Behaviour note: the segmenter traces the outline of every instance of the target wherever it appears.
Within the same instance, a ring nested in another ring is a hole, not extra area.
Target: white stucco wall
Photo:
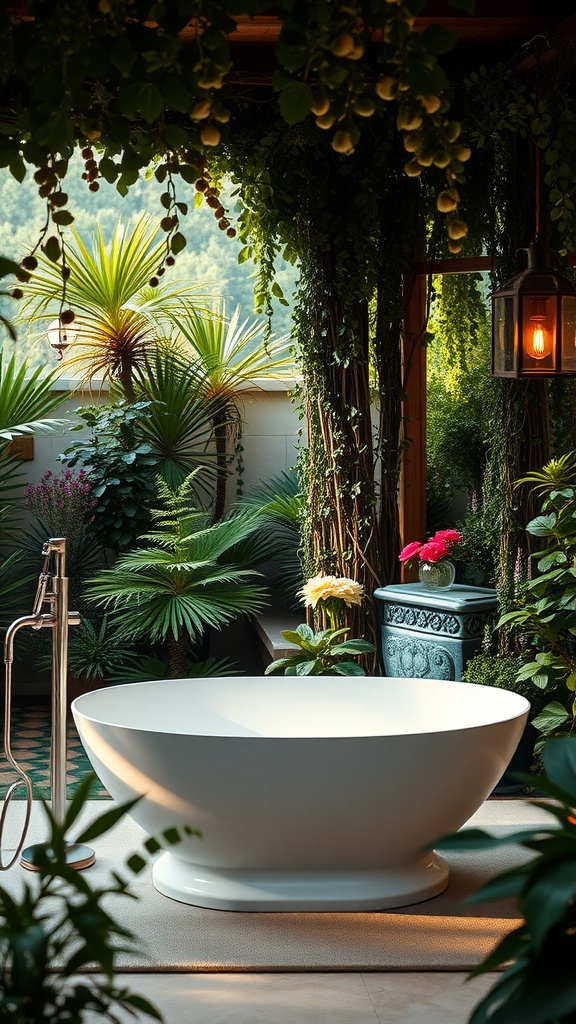
[[[259,379],[252,382],[239,393],[238,400],[242,421],[242,437],[244,468],[244,493],[248,493],[270,477],[295,466],[300,443],[307,443],[297,408],[289,396],[296,383],[294,379],[278,380]],[[53,412],[53,417],[70,419],[70,426],[57,428],[49,433],[34,436],[34,458],[20,463],[25,479],[21,488],[5,497],[21,505],[23,489],[28,483],[37,484],[48,468],[59,474],[66,468],[57,458],[71,443],[90,433],[88,429],[72,432],[69,427],[80,422],[73,412],[81,406],[88,406],[106,402],[108,398],[107,389],[94,387],[92,391],[77,390],[77,382],[63,377],[54,388],[62,393],[62,402]],[[22,507],[22,518],[27,518]]]

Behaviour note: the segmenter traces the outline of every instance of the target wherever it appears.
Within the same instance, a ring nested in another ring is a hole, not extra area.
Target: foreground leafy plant
[[[509,965],[471,1015],[470,1024],[570,1024],[576,1019],[576,984],[574,980],[574,959],[576,951],[576,757],[576,737],[550,739],[544,749],[544,777],[539,779],[539,788],[553,802],[534,800],[533,804],[547,812],[556,820],[547,826],[530,827],[505,837],[494,837],[479,829],[469,829],[433,842],[434,850],[487,850],[514,843],[534,852],[536,856],[527,863],[497,876],[469,898],[468,903],[514,896],[525,923],[504,937],[494,950],[472,973],[474,977]]]
[[[69,806],[63,823],[57,823],[48,806],[44,805],[49,825],[49,836],[45,845],[36,848],[34,856],[38,885],[25,883],[18,897],[0,887],[0,1019],[7,1024],[30,1024],[46,1020],[56,1024],[81,1024],[92,1014],[116,1023],[121,1009],[134,1017],[145,1015],[162,1022],[161,1013],[148,1000],[115,983],[118,954],[138,948],[134,935],[112,917],[102,904],[111,896],[132,896],[128,889],[132,877],[144,870],[149,856],[162,848],[156,839],[145,839],[144,857],[137,852],[126,861],[128,876],[124,878],[114,872],[111,883],[102,888],[91,887],[89,877],[68,866],[65,853],[67,833],[77,821],[90,793],[95,777],[90,774],[79,786]],[[109,831],[135,805],[134,801],[108,810],[79,832],[76,842],[87,843]],[[177,830],[168,830],[161,839],[169,844],[179,841]],[[77,976],[90,967],[88,976]],[[186,828],[186,834],[194,834],[194,830]]]

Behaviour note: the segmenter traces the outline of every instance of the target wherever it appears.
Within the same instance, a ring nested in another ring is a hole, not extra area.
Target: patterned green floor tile
[[[28,700],[16,700],[12,707],[10,744],[14,758],[27,773],[32,781],[34,799],[50,799],[50,703],[48,699],[33,698]],[[73,722],[68,722],[67,727],[67,797],[73,796],[78,784],[92,769]],[[2,743],[0,745],[0,799],[4,799],[9,786],[19,778],[6,760]],[[98,779],[91,794],[91,799],[109,799],[109,795]],[[14,799],[24,799],[27,793],[23,784],[14,794]],[[2,708],[1,737],[4,730],[4,714]]]

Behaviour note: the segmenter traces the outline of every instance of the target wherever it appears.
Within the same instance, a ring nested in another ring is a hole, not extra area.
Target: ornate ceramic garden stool
[[[460,680],[466,661],[481,647],[485,626],[494,624],[497,608],[496,590],[456,584],[446,591],[433,591],[420,583],[389,586],[377,589],[374,594],[379,622],[378,634],[380,659],[386,676]]]

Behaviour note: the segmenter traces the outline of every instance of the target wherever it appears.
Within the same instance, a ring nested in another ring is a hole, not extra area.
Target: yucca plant
[[[288,337],[266,338],[266,322],[246,319],[241,321],[239,306],[229,319],[223,304],[207,316],[187,301],[177,310],[170,313],[170,319],[177,328],[205,382],[205,399],[217,401],[211,412],[217,455],[217,485],[213,513],[213,521],[219,521],[224,514],[226,498],[226,486],[229,468],[228,442],[230,434],[240,429],[239,390],[253,378],[266,377],[275,379],[283,377],[294,364],[287,353]]]
[[[151,511],[156,530],[140,538],[144,545],[121,556],[113,567],[97,573],[88,587],[88,598],[107,610],[120,635],[129,640],[167,644],[171,676],[185,676],[187,660],[192,642],[200,640],[206,627],[219,628],[241,615],[260,611],[265,603],[264,589],[251,580],[258,574],[244,564],[240,545],[260,527],[262,517],[252,511],[239,512],[212,526],[207,514],[194,507],[192,500],[195,472],[174,492],[162,481],[158,480],[159,496],[164,503],[164,508]]]
[[[159,240],[158,227],[148,218],[142,217],[134,228],[117,224],[109,245],[105,240],[101,228],[97,226],[90,246],[72,229],[73,242],[66,250],[66,258],[71,272],[66,284],[66,301],[75,314],[74,327],[77,332],[73,353],[66,364],[77,371],[84,382],[95,377],[120,381],[127,398],[134,399],[132,378],[136,368],[144,365],[156,346],[160,334],[154,314],[162,307],[168,308],[172,302],[193,290],[190,284],[163,285],[163,278],[155,289],[150,284],[165,253],[165,240]],[[46,320],[58,316],[62,291],[61,267],[41,255],[37,269],[26,286],[26,299],[20,315],[29,320]]]

